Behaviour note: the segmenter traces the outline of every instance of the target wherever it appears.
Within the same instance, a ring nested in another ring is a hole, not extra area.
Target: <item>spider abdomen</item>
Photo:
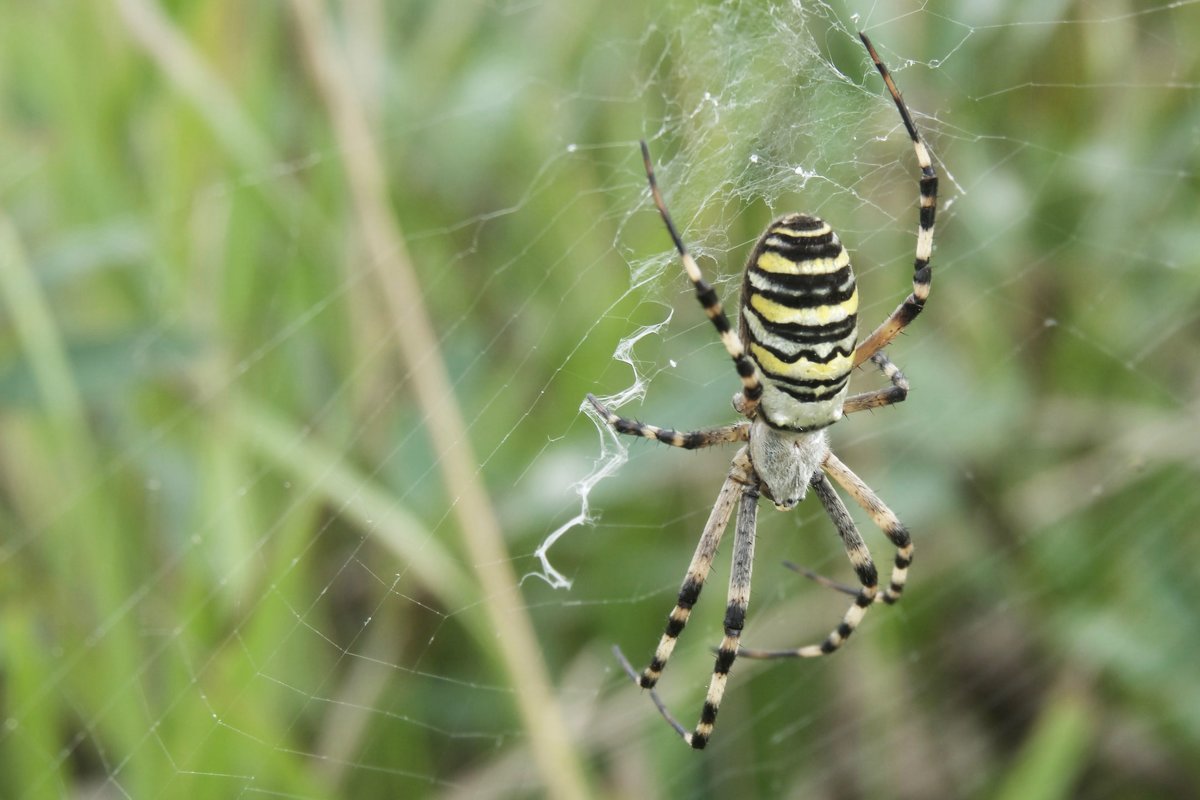
[[[742,341],[764,380],[760,413],[773,428],[797,432],[819,429],[839,420],[848,383],[857,336],[858,290],[847,252],[832,229],[818,217],[794,213],[772,223],[756,243],[746,266],[741,299],[740,330]]]

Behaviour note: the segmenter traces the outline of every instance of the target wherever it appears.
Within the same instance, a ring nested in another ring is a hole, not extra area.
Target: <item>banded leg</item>
[[[823,472],[817,472],[812,479],[811,486],[837,528],[861,585],[853,604],[846,612],[840,624],[821,643],[783,650],[762,650],[741,648],[738,654],[744,657],[761,659],[780,658],[807,658],[823,656],[836,651],[853,633],[860,623],[867,610],[875,601],[878,579],[876,569],[869,552],[849,513],[826,476]]]
[[[914,546],[907,528],[876,494],[852,471],[830,452],[822,468],[866,511],[873,521],[885,534],[897,549],[888,589],[879,596],[883,603],[892,604],[900,599],[907,581],[907,571],[913,560]]]
[[[890,73],[879,57],[868,37],[860,32],[860,38],[887,86],[913,144],[921,174],[919,185],[919,217],[912,292],[879,327],[858,345],[854,357],[854,365],[858,366],[887,345],[922,311],[930,291],[931,281],[930,261],[932,252],[938,180],[927,147],[921,138],[909,111]]]
[[[722,538],[738,496],[745,482],[749,482],[749,461],[744,447],[735,457],[733,466],[722,487],[693,556],[678,595],[677,602],[670,614],[664,631],[651,662],[635,680],[641,688],[651,689],[656,685],[674,648],[677,639],[682,632],[705,583],[719,544]]]
[[[704,749],[714,727],[731,668],[738,654],[740,637],[743,629],[750,595],[759,493],[757,486],[745,485],[743,489],[736,525],[733,557],[724,624],[724,634],[715,658],[714,668],[699,721],[693,733],[683,738],[694,749]]]
[[[888,358],[884,352],[880,351],[871,356],[871,360],[891,383],[890,387],[884,389],[852,395],[845,400],[842,407],[843,415],[886,406],[901,402],[906,399],[910,387],[907,379],[896,365]]]
[[[738,410],[748,416],[752,416],[763,390],[755,365],[744,349],[741,339],[731,327],[715,289],[703,279],[700,269],[688,251],[666,207],[657,183],[648,147],[644,139],[640,144],[645,168],[653,200],[665,224],[679,254],[687,276],[693,285],[698,299],[708,317],[715,327],[725,348],[732,359],[743,384],[742,399]]]
[[[687,432],[682,432],[646,424],[617,415],[605,406],[593,395],[589,393],[587,399],[610,427],[618,433],[652,439],[671,446],[687,449],[695,449],[704,448],[719,444],[749,441],[750,423],[744,422]]]

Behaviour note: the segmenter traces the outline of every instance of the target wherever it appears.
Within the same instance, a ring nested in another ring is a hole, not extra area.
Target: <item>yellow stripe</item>
[[[778,233],[795,238],[814,238],[826,235],[830,233],[831,229],[828,224],[823,224],[822,227],[811,230],[795,230],[782,225],[771,228],[770,233]]]
[[[757,293],[751,295],[749,299],[752,309],[768,322],[783,324],[821,325],[841,321],[858,311],[858,293],[856,288],[853,294],[845,301],[838,304],[796,309],[769,300]]]
[[[837,356],[828,363],[815,363],[802,359],[792,364],[783,361],[758,345],[751,343],[751,351],[761,368],[770,375],[796,379],[828,379],[841,377],[849,372],[853,364],[852,356]]]
[[[800,261],[792,261],[773,251],[762,252],[755,264],[763,271],[786,274],[825,274],[834,272],[849,264],[849,253],[843,248],[836,257],[807,259]]]

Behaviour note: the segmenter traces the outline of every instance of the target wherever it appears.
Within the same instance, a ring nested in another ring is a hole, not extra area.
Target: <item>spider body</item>
[[[779,431],[803,433],[826,427],[841,418],[857,336],[858,291],[848,254],[831,228],[819,218],[803,214],[791,214],[770,224],[755,246],[745,268],[740,307],[740,336],[764,381],[759,414],[769,426]]]
[[[827,435],[824,430],[796,433],[772,427],[764,417],[759,417],[752,424],[749,434],[749,455],[763,492],[781,511],[790,510],[805,497],[813,476],[817,473],[830,452]]]
[[[734,363],[743,388],[733,399],[735,409],[747,419],[733,424],[687,432],[653,426],[618,416],[589,394],[588,399],[604,421],[619,433],[650,438],[676,447],[694,449],[725,443],[744,443],[735,456],[698,543],[655,653],[648,666],[639,675],[617,647],[614,651],[628,675],[649,694],[665,720],[694,749],[705,747],[713,730],[729,674],[736,658],[811,658],[835,652],[856,629],[869,607],[878,601],[894,604],[903,592],[914,549],[908,531],[881,499],[831,451],[826,429],[847,414],[897,403],[907,398],[908,381],[882,350],[920,313],[929,294],[937,180],[930,156],[888,71],[864,33],[859,36],[888,88],[911,140],[921,172],[917,239],[912,292],[863,342],[857,340],[858,291],[847,252],[829,226],[817,217],[792,213],[770,224],[753,248],[744,272],[738,330],[732,330],[715,290],[705,280],[683,242],[661,197],[646,143],[640,144],[651,194],[699,300]],[[839,624],[819,643],[778,650],[759,650],[740,646],[749,600],[759,496],[764,494],[781,510],[790,510],[812,489],[838,531],[861,588],[852,589],[806,572],[820,583],[855,596]],[[691,732],[673,717],[654,690],[705,584],[720,542],[736,507],[733,555],[722,638],[699,721]],[[878,574],[870,552],[833,484],[840,486],[886,535],[896,549],[888,587],[880,592]],[[870,359],[891,383],[888,388],[847,396],[850,372]]]
[[[762,378],[763,391],[749,437],[751,458],[765,493],[781,511],[790,509],[805,497],[812,475],[818,471],[830,449],[823,429],[842,418],[857,336],[858,291],[849,256],[834,232],[822,219],[804,214],[790,214],[769,225],[753,249],[745,267],[740,304],[739,336]]]

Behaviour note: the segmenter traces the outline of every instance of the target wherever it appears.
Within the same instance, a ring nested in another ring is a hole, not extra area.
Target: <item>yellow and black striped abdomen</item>
[[[783,430],[804,431],[825,427],[840,418],[842,402],[846,394],[856,341],[858,297],[856,283],[846,250],[830,227],[817,217],[794,213],[771,224],[756,245],[747,263],[741,299],[740,335],[765,382],[760,411],[770,425]]]

